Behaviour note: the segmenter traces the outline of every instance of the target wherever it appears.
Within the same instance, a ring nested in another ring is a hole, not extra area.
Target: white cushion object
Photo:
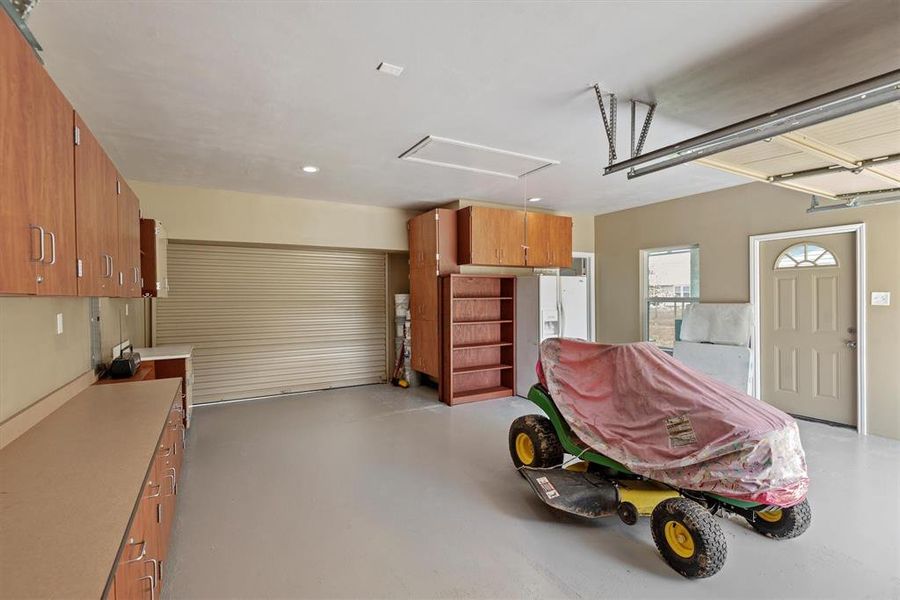
[[[675,341],[673,356],[690,367],[705,374],[742,392],[749,394],[750,390],[752,369],[752,356],[749,348],[729,345]]]
[[[726,304],[699,303],[687,305],[684,310],[680,338],[684,342],[703,342],[739,346],[749,346],[752,326],[752,309],[750,304]]]

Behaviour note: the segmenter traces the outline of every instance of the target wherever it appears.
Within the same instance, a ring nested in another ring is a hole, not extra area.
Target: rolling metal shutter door
[[[195,244],[170,242],[168,254],[169,297],[157,299],[156,344],[193,344],[194,401],[199,403],[381,382],[386,376],[386,320],[385,255],[372,252],[347,250],[293,249]]]

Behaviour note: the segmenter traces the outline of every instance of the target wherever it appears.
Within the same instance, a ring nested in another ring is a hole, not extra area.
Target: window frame
[[[650,304],[654,302],[671,302],[686,305],[700,302],[700,272],[699,255],[700,247],[699,243],[642,249],[639,254],[640,258],[640,303],[639,307],[641,322],[641,341],[649,341],[649,316]],[[649,296],[649,260],[651,256],[663,254],[671,254],[684,251],[691,252],[691,283],[692,291],[690,296]],[[660,349],[671,352],[674,348],[658,345]]]
[[[808,269],[806,268],[834,268],[840,266],[837,258],[831,250],[824,246],[818,243],[806,240],[789,245],[777,256],[772,270]],[[790,251],[802,245],[804,253],[803,259],[799,261],[790,254]],[[813,259],[808,258],[810,255],[809,250],[811,246],[822,251]],[[830,256],[831,264],[818,264],[818,261],[826,255]],[[781,262],[786,257],[795,264],[781,266]]]

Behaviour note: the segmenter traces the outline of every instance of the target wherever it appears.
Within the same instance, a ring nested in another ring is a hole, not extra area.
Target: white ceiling
[[[509,203],[520,203],[524,194],[544,197],[547,209],[599,213],[738,184],[747,180],[697,165],[686,165],[629,182],[623,174],[600,176],[608,156],[592,84],[596,82],[626,98],[631,94],[661,102],[646,146],[647,150],[898,67],[899,2],[758,1],[682,2],[301,2],[248,0],[243,2],[43,1],[28,22],[45,49],[46,66],[127,177],[131,179],[356,203],[416,208],[458,197]],[[399,160],[398,155],[428,134],[559,160],[562,164],[546,169],[523,182]],[[380,60],[406,67],[400,79],[374,71]],[[620,155],[627,153],[628,112],[620,109]],[[304,163],[322,168],[315,176],[300,172]]]

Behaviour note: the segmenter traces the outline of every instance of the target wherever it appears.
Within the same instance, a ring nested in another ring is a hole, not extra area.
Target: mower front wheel
[[[698,503],[686,498],[670,498],[657,505],[651,516],[651,530],[654,541],[666,563],[677,572],[686,578],[695,579],[710,577],[719,571],[725,563],[727,552],[726,539],[718,524],[710,513]]]
[[[561,466],[564,452],[555,430],[550,420],[542,415],[527,415],[518,418],[512,423],[509,432],[509,447],[512,460],[517,469],[523,466],[544,468]]]
[[[788,539],[800,536],[809,526],[811,522],[811,510],[806,498],[800,503],[792,507],[766,511],[759,511],[745,517],[753,529],[761,534],[774,539]]]

